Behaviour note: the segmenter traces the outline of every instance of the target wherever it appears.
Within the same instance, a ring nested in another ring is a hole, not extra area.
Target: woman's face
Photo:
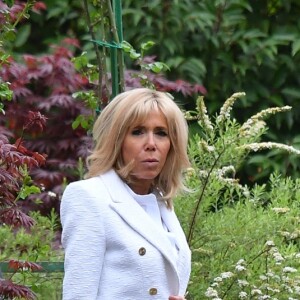
[[[134,167],[131,174],[135,180],[131,187],[136,194],[145,194],[149,193],[149,189],[154,178],[156,178],[160,173],[165,163],[170,147],[170,138],[166,119],[160,110],[153,110],[141,124],[134,124],[130,127],[125,136],[121,149],[121,153],[124,163],[127,164],[134,160]]]

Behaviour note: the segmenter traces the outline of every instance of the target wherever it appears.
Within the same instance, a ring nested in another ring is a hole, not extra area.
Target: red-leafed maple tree
[[[19,131],[15,133],[9,129],[11,123],[10,119],[6,119],[4,107],[2,101],[11,100],[12,94],[9,90],[9,81],[0,76],[0,111],[2,114],[2,118],[0,126],[0,220],[0,226],[9,226],[14,231],[23,228],[29,230],[35,221],[23,211],[19,203],[25,199],[30,195],[40,191],[39,187],[34,184],[29,174],[35,168],[41,167],[45,162],[45,156],[35,151],[29,150],[24,142],[24,138],[27,133],[33,131],[38,132],[42,132],[45,126],[46,118],[39,112],[34,110],[24,111],[22,120],[18,120],[19,124]],[[34,10],[34,1],[28,1],[27,3],[21,4],[18,3],[10,8],[1,2],[0,5],[1,10],[0,19],[1,28],[0,33],[0,64],[2,76],[4,75],[10,57],[4,52],[2,47],[5,40],[14,29],[17,24],[27,13],[32,7]],[[12,278],[15,273],[26,269],[32,271],[38,270],[41,268],[38,264],[30,262],[23,262],[15,260],[10,260],[8,265],[11,270],[13,270],[13,274],[7,279],[2,278],[1,269],[0,272],[0,299],[36,299],[35,295],[30,288],[13,282]],[[13,121],[18,119],[12,119]]]
[[[32,168],[30,173],[35,183],[43,189],[39,197],[42,201],[38,209],[47,214],[53,206],[58,210],[58,200],[62,190],[62,182],[76,179],[76,169],[78,162],[78,158],[86,156],[87,148],[87,142],[86,131],[81,128],[72,129],[72,123],[77,115],[90,113],[81,102],[73,100],[72,92],[86,88],[88,84],[87,80],[75,72],[74,68],[71,62],[72,52],[65,47],[54,47],[54,54],[37,57],[24,55],[24,64],[13,61],[8,65],[4,66],[0,72],[1,77],[6,81],[10,82],[13,93],[13,100],[6,107],[6,115],[0,118],[0,124],[10,131],[10,136],[16,138],[24,131],[24,140],[23,145],[35,152],[44,154],[47,158],[45,164]],[[40,113],[47,117],[47,125],[42,133],[36,123],[24,130],[23,123],[35,117],[30,112]],[[31,201],[30,197],[22,204],[30,209],[37,208]]]

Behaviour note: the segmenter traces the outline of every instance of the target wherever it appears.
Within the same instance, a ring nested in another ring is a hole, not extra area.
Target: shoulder
[[[88,201],[94,201],[95,198],[98,203],[100,198],[104,203],[110,200],[112,192],[118,190],[121,184],[118,176],[112,169],[110,171],[98,176],[87,179],[76,181],[68,184],[63,194],[62,202],[70,198],[83,199],[87,202]]]
[[[96,176],[91,178],[72,182],[67,185],[63,193],[61,201],[62,205],[68,203],[71,205],[80,205],[80,204],[84,205],[88,204],[91,205],[100,205],[101,203],[105,203],[109,202],[110,198],[107,189],[100,176]]]
[[[91,178],[77,181],[68,184],[64,192],[64,196],[71,194],[78,194],[76,195],[85,194],[86,196],[90,196],[92,197],[98,195],[99,195],[99,189],[100,191],[105,188],[104,185],[99,176]]]

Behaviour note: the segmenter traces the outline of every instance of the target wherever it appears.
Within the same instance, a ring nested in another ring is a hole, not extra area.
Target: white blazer
[[[115,172],[112,170],[102,175],[85,180],[74,182],[68,185],[63,195],[61,204],[62,244],[65,249],[65,273],[63,283],[63,300],[140,300],[153,299],[167,300],[170,295],[185,295],[191,268],[191,256],[184,233],[173,210],[167,209],[165,205],[159,205],[163,222],[171,232],[175,234],[179,249],[177,259],[172,254],[173,248],[164,230],[159,228],[144,210],[132,197],[126,188],[124,183]]]

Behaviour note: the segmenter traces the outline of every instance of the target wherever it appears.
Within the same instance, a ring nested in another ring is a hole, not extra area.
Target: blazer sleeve
[[[100,210],[98,205],[99,199],[89,193],[79,181],[68,185],[63,195],[61,205],[62,239],[62,244],[65,250],[65,259],[64,263],[65,271],[63,283],[63,300],[87,299],[92,300],[97,298],[99,284],[105,251],[105,232]]]

